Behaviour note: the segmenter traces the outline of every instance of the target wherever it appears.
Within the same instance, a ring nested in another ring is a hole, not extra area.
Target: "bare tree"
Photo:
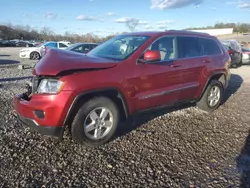
[[[55,33],[48,27],[44,27],[40,30],[40,34],[42,35],[42,39],[43,38],[46,40],[53,40]]]
[[[125,21],[126,25],[131,32],[133,32],[138,25],[139,24],[139,20],[134,18],[130,19],[129,18],[126,22]]]

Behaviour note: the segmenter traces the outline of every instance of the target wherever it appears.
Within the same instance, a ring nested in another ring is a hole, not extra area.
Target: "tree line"
[[[233,28],[234,33],[235,32],[244,33],[250,32],[250,24],[248,23],[226,23],[221,22],[217,23],[212,26],[200,27],[189,28],[185,29],[188,30],[205,29],[218,29],[229,28]]]
[[[0,25],[0,39],[7,40],[15,39],[28,40],[47,41],[51,40],[55,40],[59,41],[62,40],[66,40],[72,42],[72,43],[77,42],[101,42],[109,39],[116,35],[117,34],[110,35],[105,37],[101,37],[92,33],[83,34],[81,35],[68,32],[66,32],[63,34],[57,34],[51,29],[47,27],[44,27],[39,30],[34,29],[27,25],[27,26],[16,25],[14,26],[10,24],[6,25]],[[207,29],[233,28],[235,33],[236,32],[245,33],[250,32],[250,24],[248,23],[226,23],[220,22],[222,23],[217,23],[213,26],[201,27],[188,28],[185,30]],[[138,20],[128,20],[125,24],[126,24],[126,26],[130,31],[134,31],[138,24]]]
[[[115,34],[104,37],[99,37],[99,36],[92,33],[83,34],[81,35],[68,32],[66,32],[62,35],[60,34],[56,34],[54,31],[47,27],[43,27],[43,28],[39,30],[33,29],[29,26],[22,26],[4,25],[0,25],[0,39],[7,40],[17,39],[24,40],[48,41],[57,41],[66,40],[72,42],[72,43],[77,42],[92,42],[96,43],[104,41],[109,39],[113,37]]]

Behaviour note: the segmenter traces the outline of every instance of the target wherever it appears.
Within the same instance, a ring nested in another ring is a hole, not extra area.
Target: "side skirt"
[[[181,106],[187,104],[192,104],[197,102],[197,99],[190,99],[188,100],[179,102],[166,105],[163,105],[159,106],[144,110],[140,111],[138,111],[134,114],[132,115],[138,115],[146,113],[148,113],[160,110],[167,109],[173,107]]]

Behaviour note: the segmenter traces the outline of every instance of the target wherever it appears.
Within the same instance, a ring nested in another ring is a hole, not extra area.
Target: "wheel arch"
[[[204,87],[199,98],[199,100],[200,100],[206,90],[206,89],[212,80],[216,80],[220,81],[223,86],[224,90],[225,89],[228,83],[227,84],[226,74],[223,72],[216,72],[214,73],[208,78]]]
[[[115,102],[119,109],[121,113],[121,118],[124,119],[128,118],[129,115],[128,108],[126,100],[124,96],[120,90],[116,88],[104,88],[100,89],[92,90],[88,91],[84,91],[78,94],[74,99],[69,108],[64,121],[63,126],[69,125],[72,123],[74,116],[82,105],[87,101],[93,97],[102,96],[110,98],[111,100]]]
[[[31,56],[32,53],[38,53],[41,58],[41,53],[39,51],[35,50],[34,50],[30,52],[29,56]]]

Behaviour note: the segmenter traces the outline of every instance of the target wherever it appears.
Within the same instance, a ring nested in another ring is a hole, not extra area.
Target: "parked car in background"
[[[35,46],[31,43],[26,41],[19,41],[15,43],[16,47],[33,47]]]
[[[230,56],[232,60],[232,62],[231,66],[233,67],[237,67],[242,65],[242,56],[243,56],[242,52],[242,48],[240,43],[239,43],[235,40],[221,40],[222,43],[227,50],[227,51]]]
[[[1,40],[0,42],[0,46],[3,47],[10,47],[11,46],[11,42],[8,40]]]
[[[69,42],[61,41],[58,42],[54,41],[50,41],[45,43],[44,43],[37,47],[33,47],[21,49],[20,52],[19,57],[22,58],[28,58],[33,60],[37,60],[41,58],[42,56],[42,54],[46,47],[47,48],[53,48],[66,49],[70,44]]]
[[[245,64],[249,64],[250,62],[250,49],[245,47],[242,47],[242,55],[243,53],[242,59],[242,63]]]
[[[5,41],[5,47],[16,47],[16,43],[19,41],[15,40],[7,40],[9,41]]]
[[[92,50],[93,49],[97,46],[99,45],[95,43],[76,43],[74,44],[73,44],[66,48],[66,50],[72,51],[85,54]]]
[[[4,40],[0,40],[0,47],[5,47],[5,42],[4,44],[5,41]]]
[[[36,46],[40,46],[43,42],[34,42],[33,45]]]
[[[32,83],[28,85],[26,93],[15,96],[13,101],[15,110],[21,122],[41,133],[57,137],[62,137],[66,126],[69,126],[73,139],[80,144],[96,147],[109,141],[114,135],[119,126],[119,122],[136,113],[169,106],[174,106],[184,102],[195,103],[200,108],[206,111],[211,112],[217,109],[221,103],[224,92],[229,82],[231,58],[217,38],[206,34],[187,31],[179,31],[171,30],[164,32],[141,32],[118,35],[98,46],[85,55],[78,53],[73,53],[67,50],[49,49],[43,58],[34,67]]]

